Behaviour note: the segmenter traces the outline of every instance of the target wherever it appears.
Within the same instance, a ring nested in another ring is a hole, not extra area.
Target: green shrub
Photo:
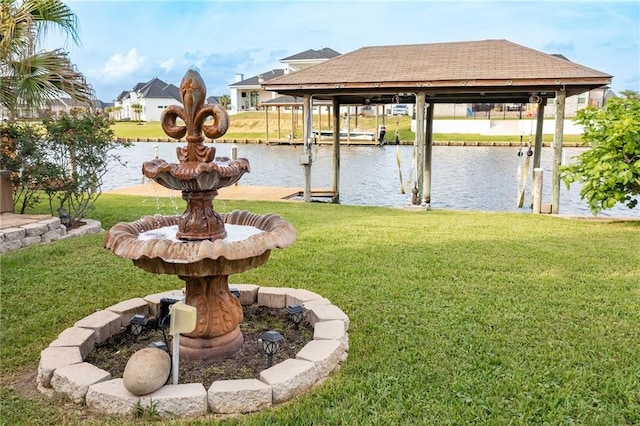
[[[42,125],[14,122],[3,123],[1,128],[2,142],[2,159],[0,165],[3,169],[11,171],[16,203],[13,208],[21,213],[42,201],[42,193],[48,198],[50,214],[60,216],[66,226],[72,228],[78,225],[92,208],[102,191],[103,178],[113,162],[122,163],[120,158],[112,152],[118,147],[129,143],[114,142],[115,137],[108,117],[79,110],[75,110],[70,113],[44,119]]]

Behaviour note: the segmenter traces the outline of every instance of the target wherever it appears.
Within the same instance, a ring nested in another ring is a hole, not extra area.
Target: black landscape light
[[[296,327],[297,328],[302,321],[304,316],[305,311],[304,307],[298,304],[293,304],[288,306],[287,305],[286,311],[289,315],[289,317],[294,323]]]
[[[137,336],[141,334],[143,329],[147,324],[149,320],[145,315],[140,314],[136,314],[131,317],[129,322],[131,329],[132,334]]]
[[[272,330],[266,332],[261,335],[259,341],[262,342],[263,349],[265,353],[268,357],[267,364],[267,368],[271,367],[273,360],[273,355],[279,350],[280,343],[284,338],[279,332]]]
[[[162,341],[156,341],[147,345],[147,348],[153,348],[162,350],[168,353],[170,352],[166,343]]]
[[[240,291],[236,288],[231,288],[230,291],[230,293],[237,297],[239,299],[241,295]]]
[[[59,207],[61,208],[58,208],[59,218],[61,222],[61,224],[65,226],[67,228],[69,228],[71,224],[71,217],[63,207]]]

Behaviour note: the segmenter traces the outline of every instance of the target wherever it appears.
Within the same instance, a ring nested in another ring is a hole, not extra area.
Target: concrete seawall
[[[434,141],[433,146],[485,146],[508,147],[519,147],[521,144],[517,136],[511,141]],[[225,139],[217,139],[215,143],[244,144],[290,145],[302,145],[302,141],[295,139],[293,141],[286,139],[271,139],[267,141],[266,139]],[[168,142],[187,142],[184,140],[178,140],[167,138],[118,138],[117,140],[121,142],[155,142],[159,143]],[[376,141],[346,140],[341,140],[341,145],[348,146],[370,146],[377,145]],[[563,142],[563,147],[584,147],[585,145],[580,142],[565,142]],[[328,139],[317,140],[318,145],[330,145],[334,142]],[[414,145],[414,140],[401,140],[399,145]],[[543,142],[543,146],[547,147],[551,146],[551,142]],[[387,141],[385,145],[395,145],[395,142]],[[528,142],[528,136],[522,140],[526,145]]]

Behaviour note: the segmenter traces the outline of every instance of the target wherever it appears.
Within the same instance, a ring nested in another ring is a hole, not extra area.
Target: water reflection
[[[522,212],[529,213],[531,208],[517,208],[517,170],[526,157],[518,157],[517,147],[457,147],[435,146],[433,150],[432,185],[432,209],[445,209]],[[415,180],[415,172],[412,168],[414,150],[412,146],[388,146],[381,147],[371,146],[341,146],[340,200],[342,204],[386,206],[404,206],[410,204],[411,194],[409,182]],[[249,159],[252,171],[241,178],[239,185],[289,187],[304,188],[304,172],[298,161],[302,148],[294,146],[238,144],[238,156]],[[158,144],[158,157],[170,162],[176,162],[176,148],[185,144],[140,142],[130,148],[118,150],[118,154],[128,163],[127,167],[115,166],[105,176],[104,190],[139,184],[142,180],[141,164],[154,156],[153,146]],[[311,186],[315,189],[330,189],[332,182],[332,147],[327,145],[314,147]],[[579,187],[575,184],[568,191],[562,183],[559,214],[591,215],[586,203],[579,198]],[[543,203],[551,203],[551,169],[553,154],[552,148],[543,148],[540,162],[544,171],[543,188]],[[604,212],[598,216],[640,217],[638,208],[631,210],[622,205]],[[232,144],[217,144],[217,156],[231,156]],[[582,152],[583,148],[565,148],[564,158],[568,160]],[[531,176],[529,176],[525,198],[525,207],[530,205]],[[400,175],[406,190],[401,194]],[[400,168],[396,159],[399,151]]]

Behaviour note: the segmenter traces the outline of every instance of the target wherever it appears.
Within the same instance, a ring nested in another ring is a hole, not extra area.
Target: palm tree
[[[640,99],[640,94],[636,91],[630,89],[627,89],[620,91],[620,95],[629,99]]]
[[[229,104],[231,103],[231,99],[230,96],[225,94],[219,97],[219,102],[222,107],[226,109]]]
[[[60,98],[66,95],[80,103],[86,103],[88,107],[95,97],[92,88],[71,62],[67,53],[61,49],[50,51],[37,51],[37,42],[53,27],[64,31],[75,43],[79,44],[76,15],[60,0],[0,0],[0,103],[7,108],[12,116],[16,117],[22,104],[30,109],[42,107],[47,101]]]
[[[140,123],[141,119],[141,114],[143,110],[143,106],[141,104],[137,103],[133,104],[132,103],[131,107],[133,111],[138,122]]]

